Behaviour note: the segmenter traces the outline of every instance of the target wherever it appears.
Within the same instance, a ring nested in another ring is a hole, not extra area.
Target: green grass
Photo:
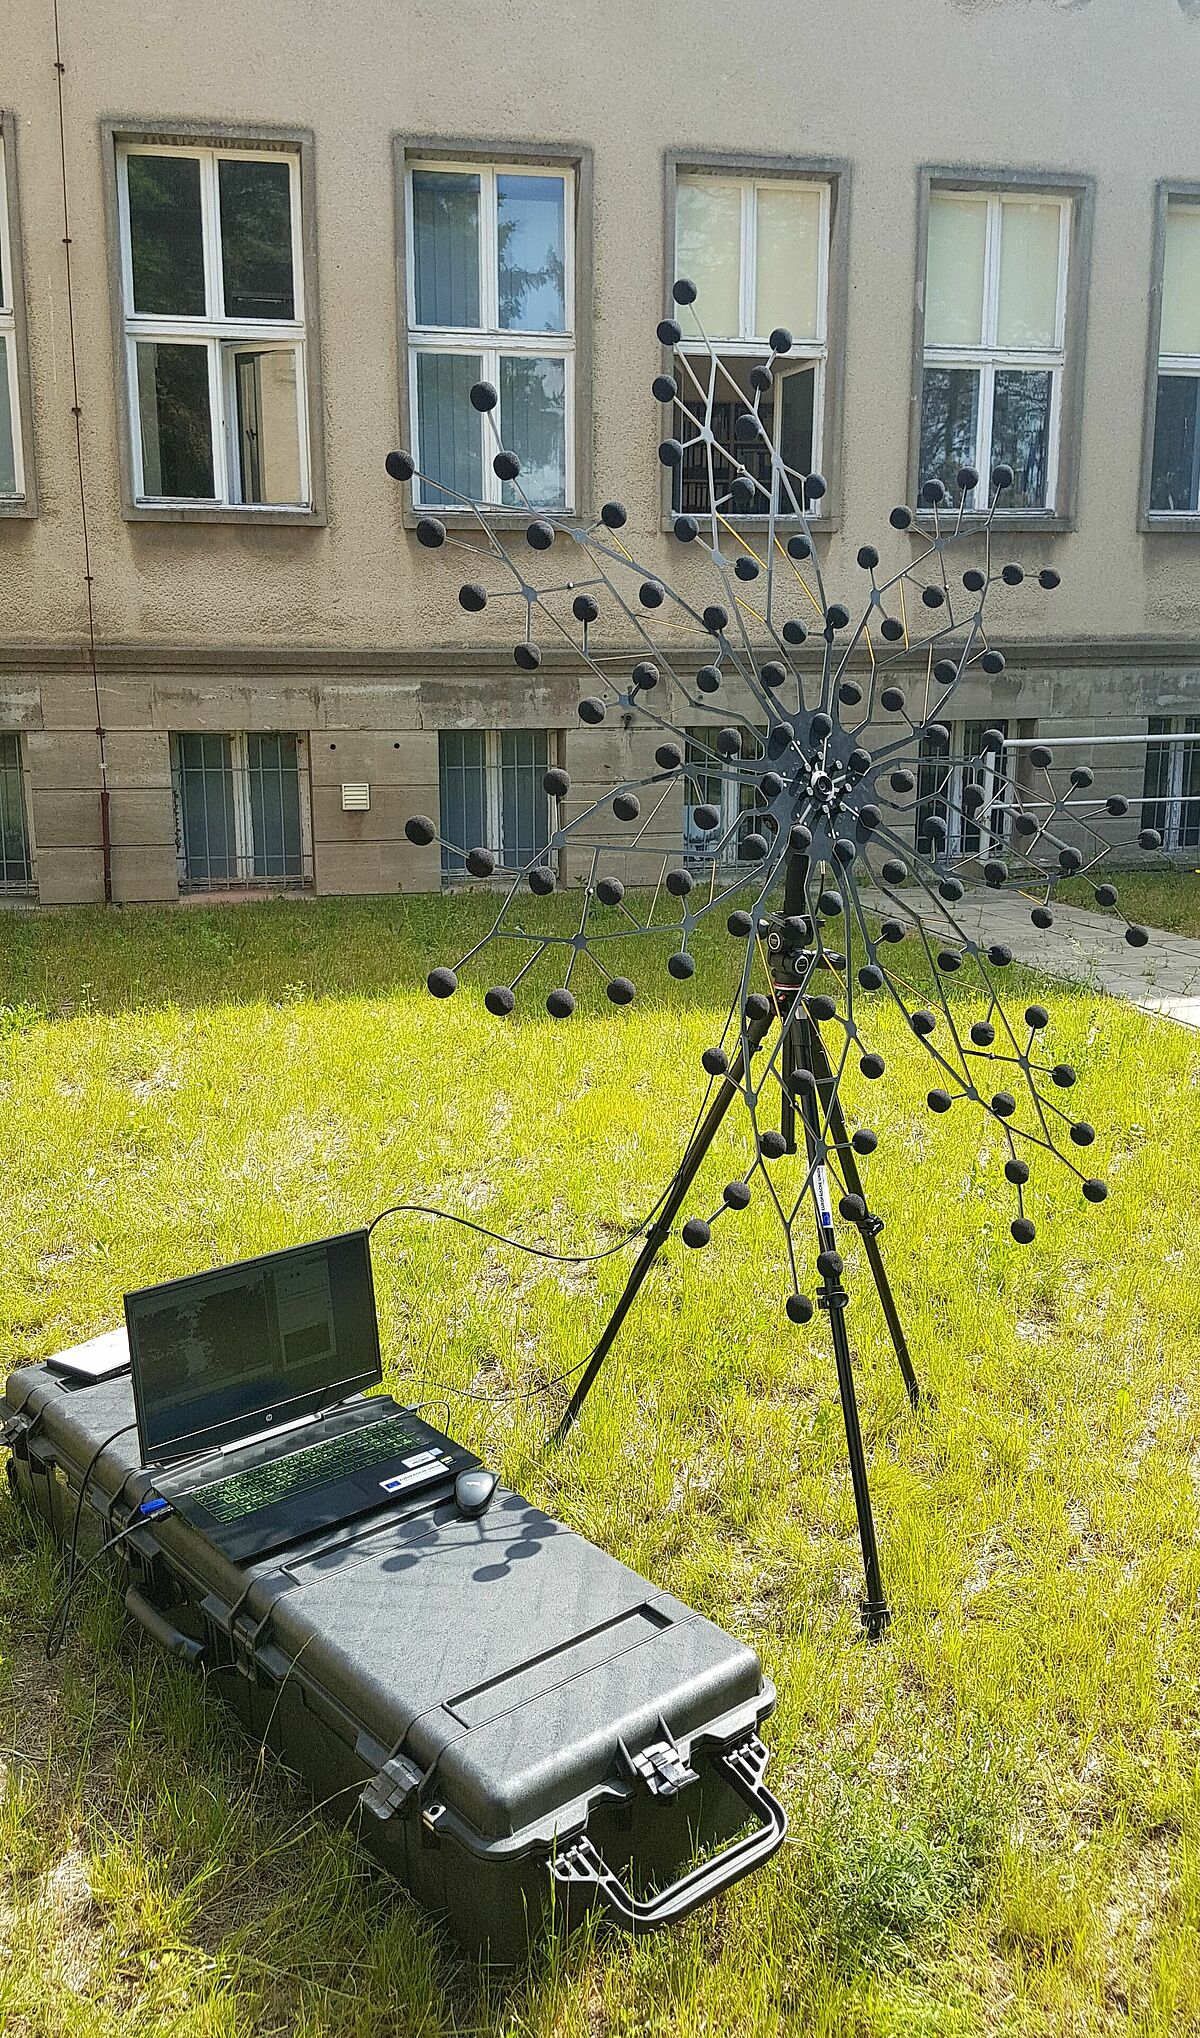
[[[1107,867],[1096,875],[1101,879],[1109,879],[1117,885],[1121,907],[1129,919],[1166,931],[1191,936],[1200,936],[1200,870],[1188,868],[1145,872],[1137,869],[1108,871]],[[1086,907],[1093,906],[1095,878],[1066,880],[1057,887],[1057,896],[1067,903]]]
[[[1200,2032],[1200,1367],[1194,1187],[1200,1056],[1186,1032],[1066,988],[1048,992],[1054,1053],[1080,1064],[1079,1108],[1101,1128],[1094,1165],[1112,1182],[1107,1204],[1084,1207],[1064,1176],[1038,1171],[1035,1245],[1012,1245],[996,1145],[958,1111],[932,1119],[921,1052],[882,1008],[872,1023],[890,1078],[849,1097],[851,1122],[890,1109],[867,1181],[889,1224],[883,1243],[930,1402],[910,1414],[854,1242],[847,1243],[865,1430],[894,1626],[878,1648],[857,1640],[859,1557],[826,1327],[787,1325],[777,1238],[758,1203],[695,1255],[673,1244],[641,1299],[571,1445],[556,1457],[541,1448],[558,1396],[500,1407],[458,1399],[454,1424],[531,1496],[758,1647],[781,1698],[768,1732],[792,1838],[779,1860],[671,1935],[636,1943],[598,1935],[536,1948],[526,1970],[489,1977],[467,1961],[227,1719],[214,1694],[124,1630],[115,1593],[89,1585],[62,1658],[46,1667],[39,1642],[61,1575],[56,1557],[16,1509],[0,1501],[0,1845],[0,2029],[6,2037],[429,2038],[479,2032],[584,2038],[783,2032],[845,2038]],[[420,989],[424,971],[478,926],[478,904],[432,900],[0,918],[1,1350],[27,1360],[117,1321],[124,1288],[360,1221],[390,1199],[434,1200],[563,1249],[604,1244],[649,1207],[690,1126],[734,944],[718,943],[691,984],[615,1013],[589,1005],[571,1024],[489,1022],[474,991],[437,1006]],[[380,1307],[391,1382],[407,1394],[534,1387],[585,1355],[624,1265],[552,1269],[444,1227],[399,1220],[375,1234]],[[710,1208],[741,1151],[741,1127],[714,1153],[699,1208]]]

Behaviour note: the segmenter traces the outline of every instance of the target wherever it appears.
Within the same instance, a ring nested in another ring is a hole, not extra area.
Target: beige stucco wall
[[[1145,536],[1138,529],[1155,179],[1200,179],[1200,10],[1185,0],[745,0],[735,13],[708,0],[606,0],[606,5],[352,0],[338,9],[290,0],[163,0],[135,15],[122,0],[60,0],[83,451],[106,719],[111,728],[117,896],[169,895],[174,887],[166,730],[186,726],[311,729],[318,881],[326,889],[428,881],[431,870],[399,845],[408,788],[428,790],[444,719],[573,727],[576,685],[563,676],[532,690],[485,619],[464,618],[456,602],[458,569],[418,548],[381,462],[397,433],[398,387],[392,139],[396,134],[586,144],[594,155],[593,277],[581,277],[580,320],[591,320],[594,361],[593,500],[623,496],[638,549],[670,577],[687,563],[662,530],[654,326],[664,307],[664,154],[687,148],[843,158],[850,166],[850,245],[839,535],[830,544],[830,591],[860,580],[853,553],[864,538],[889,539],[886,510],[906,493],[919,168],[931,162],[1083,173],[1096,181],[1076,530],[1012,544],[1027,565],[1054,564],[1064,581],[1051,609],[1028,591],[1006,598],[1003,632],[1111,648],[1057,677],[1043,654],[1012,712],[1087,713],[1092,685],[1144,715],[1145,668],[1113,662],[1112,640],[1173,640],[1167,693],[1194,707],[1197,675],[1185,661],[1200,624],[1200,536]],[[313,130],[328,522],[322,529],[130,523],[122,517],[101,120],[121,117],[303,127]],[[94,710],[80,657],[85,611],[66,295],[52,10],[40,0],[7,0],[0,101],[16,118],[40,515],[0,522],[0,716],[26,729],[43,898],[96,889]],[[358,821],[334,808],[334,780],[362,775],[381,788],[371,816]],[[174,670],[173,653],[213,646],[212,670]],[[277,647],[267,671],[252,647]]]

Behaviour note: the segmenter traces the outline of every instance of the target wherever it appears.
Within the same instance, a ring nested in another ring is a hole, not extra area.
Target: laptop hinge
[[[272,1425],[250,1434],[238,1437],[218,1446],[219,1455],[224,1456],[255,1444],[288,1434],[318,1422],[327,1411],[322,1410],[297,1418],[285,1424]]]

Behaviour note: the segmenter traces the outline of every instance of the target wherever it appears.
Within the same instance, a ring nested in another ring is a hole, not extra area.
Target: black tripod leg
[[[688,1147],[670,1189],[634,1263],[625,1286],[574,1391],[551,1441],[556,1445],[564,1441],[576,1421],[583,1404],[637,1294],[667,1238],[685,1198],[722,1121],[739,1092],[739,1085],[745,1069],[744,1053],[739,1049],[716,1095]],[[770,1023],[770,1020],[749,1028],[750,1050],[757,1049]]]
[[[891,1288],[879,1243],[882,1220],[870,1213],[854,1221],[861,1236],[910,1403],[915,1410],[920,1405],[921,1393],[897,1307]],[[816,1079],[832,1141],[838,1148],[847,1191],[859,1198],[866,1209],[867,1200],[847,1131],[839,1097],[824,1045],[816,1029],[812,1027],[810,1043]]]
[[[813,1169],[819,1250],[818,1266],[823,1282],[817,1299],[829,1316],[845,1430],[866,1590],[860,1609],[867,1638],[880,1639],[892,1616],[884,1594],[848,1334],[845,1319],[848,1296],[842,1281],[842,1262],[837,1250],[824,1166],[819,1161],[822,1143],[813,1091],[802,1088],[798,1099],[810,1165]],[[820,1065],[829,1068],[815,1027],[805,1011],[801,1018],[796,1063],[820,1080]]]

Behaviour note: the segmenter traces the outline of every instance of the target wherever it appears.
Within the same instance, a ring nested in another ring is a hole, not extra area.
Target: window
[[[715,747],[715,730],[711,725],[686,729],[684,800],[684,852],[686,862],[707,862],[715,855],[719,864],[733,865],[741,862],[741,843],[765,805],[756,783],[738,784],[730,780],[728,762],[719,756]],[[719,827],[713,830],[703,830],[696,824],[696,809],[708,805],[720,815]],[[752,736],[754,756],[762,756],[766,737],[766,729],[742,731],[744,747]]]
[[[1150,741],[1146,753],[1141,826],[1154,829],[1161,835],[1164,848],[1170,851],[1200,847],[1200,716],[1174,718],[1151,716],[1147,729],[1151,738],[1194,736],[1195,741]]]
[[[929,191],[918,483],[936,477],[957,495],[956,474],[964,466],[976,468],[982,484],[967,506],[980,508],[993,466],[1009,465],[1016,479],[999,501],[1004,510],[1055,510],[1066,353],[1067,297],[1072,201],[1067,197],[1030,191],[1013,195],[935,188]]]
[[[119,149],[118,175],[123,317],[131,428],[132,485],[136,506],[192,504],[296,511],[311,508],[304,295],[300,225],[300,160],[297,152],[128,144]]]
[[[764,448],[734,440],[736,420],[754,400],[748,377],[773,329],[784,326],[792,335],[793,347],[774,364],[772,388],[761,396],[760,416],[782,461],[800,478],[821,467],[828,355],[828,288],[833,187],[830,182],[688,172],[676,184],[675,272],[696,284],[695,315],[720,356],[711,423],[719,502],[736,462],[769,484],[771,462]],[[697,513],[710,508],[706,449],[694,446],[674,473],[672,509]],[[688,314],[684,314],[680,392],[696,419],[703,420],[708,376],[707,350],[687,347]],[[776,506],[784,515],[792,508],[786,495]]]
[[[307,791],[307,745],[303,735],[274,733],[222,735],[181,733],[172,738],[178,864],[181,889],[217,889],[243,886],[296,888],[312,881],[311,835]]]
[[[27,892],[33,889],[33,864],[25,798],[20,741],[15,733],[0,733],[0,892]]]
[[[14,270],[7,167],[4,136],[0,133],[0,502],[23,503],[26,493],[22,439],[20,390],[18,376],[16,299],[17,283]]]
[[[448,878],[464,874],[464,852],[481,846],[492,851],[504,869],[516,871],[547,851],[550,833],[550,808],[543,781],[549,760],[549,734],[540,730],[507,730],[499,731],[442,731],[439,736],[441,834],[456,848],[442,847],[442,872]]]
[[[423,505],[456,507],[458,497],[520,510],[525,500],[539,508],[568,508],[575,500],[575,177],[572,169],[415,161],[406,172],[408,272],[409,401],[414,451],[425,481]],[[492,429],[468,401],[472,386],[482,381],[494,386],[500,398],[495,418],[501,444],[521,459],[519,482],[503,481],[494,473]]]
[[[1166,210],[1149,506],[1150,513],[1196,514],[1200,509],[1200,436],[1196,403],[1200,392],[1200,202],[1169,202]]]
[[[984,749],[985,732],[998,729],[1007,739],[1007,721],[964,721],[952,725],[950,752],[935,749],[926,738],[921,739],[916,806],[916,845],[919,853],[930,858],[942,853],[951,858],[992,855],[1003,845],[1007,832],[1002,755],[994,746]],[[930,822],[945,824],[944,842],[940,828]]]

